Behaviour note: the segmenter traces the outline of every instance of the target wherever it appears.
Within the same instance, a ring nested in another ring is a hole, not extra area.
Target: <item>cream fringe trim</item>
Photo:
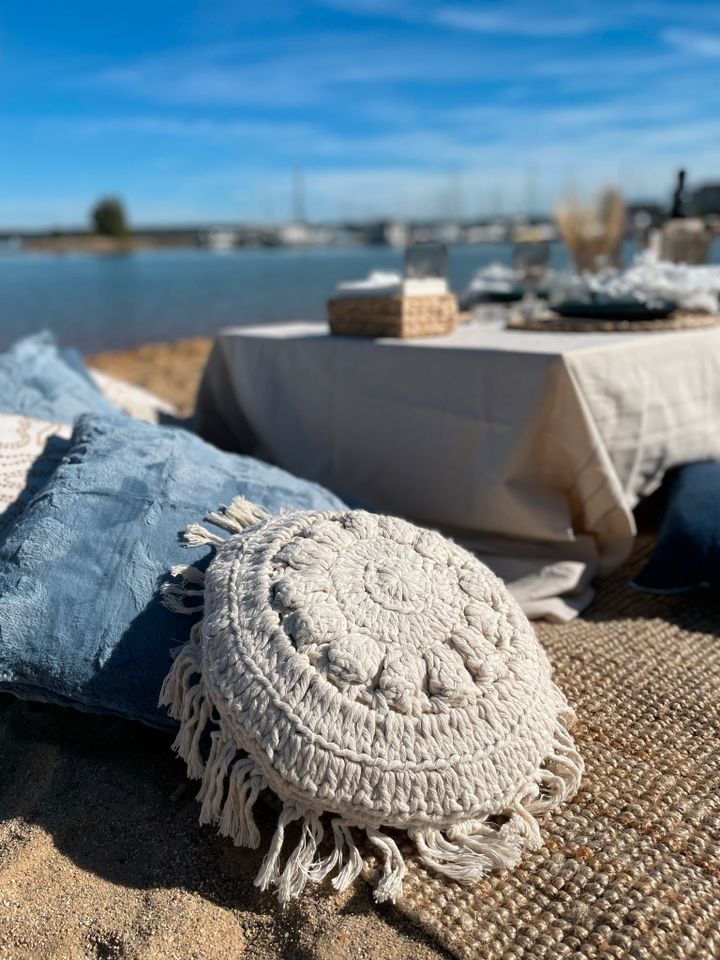
[[[225,728],[208,697],[202,679],[202,621],[192,627],[190,639],[178,652],[162,687],[159,702],[181,726],[172,747],[186,762],[189,778],[199,780],[200,824],[216,824],[221,835],[230,838],[237,846],[258,848],[261,838],[253,816],[254,805],[268,783],[260,767],[239,748]],[[428,826],[406,831],[425,867],[464,884],[473,884],[494,870],[515,868],[524,848],[537,849],[543,845],[536,816],[569,799],[577,791],[584,765],[567,730],[575,718],[572,710],[566,707],[557,718],[553,748],[540,771],[537,785],[496,817],[463,822],[443,830]],[[274,887],[282,905],[300,896],[308,881],[318,884],[332,875],[331,884],[336,891],[344,891],[363,870],[363,860],[351,831],[362,830],[381,858],[382,870],[374,895],[377,902],[394,901],[401,895],[405,864],[399,847],[390,835],[370,826],[365,827],[341,817],[330,817],[330,853],[321,857],[319,851],[326,834],[319,812],[295,800],[286,799],[278,818],[276,829],[254,884],[264,891]],[[191,566],[178,566],[170,571],[182,582],[166,584],[162,591],[164,604],[177,613],[194,614],[201,612],[204,574]],[[212,513],[205,519],[233,534],[267,518],[267,513],[239,497],[222,513]],[[184,536],[189,546],[222,544],[224,539],[193,523]],[[282,863],[286,828],[296,821],[300,828],[300,840]],[[211,747],[206,760],[203,755],[201,742],[209,729]]]

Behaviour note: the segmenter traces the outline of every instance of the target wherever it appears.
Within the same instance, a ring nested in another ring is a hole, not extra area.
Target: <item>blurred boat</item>
[[[238,244],[238,234],[236,230],[214,229],[206,232],[200,237],[201,245],[213,252],[226,252],[235,248]]]

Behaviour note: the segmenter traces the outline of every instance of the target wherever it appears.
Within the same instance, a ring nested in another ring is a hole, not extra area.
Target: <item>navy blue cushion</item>
[[[30,417],[70,425],[80,414],[91,413],[108,415],[117,414],[116,410],[97,388],[85,369],[81,359],[74,351],[59,348],[51,332],[44,332],[16,342],[7,352],[0,354],[0,412],[21,414]]]
[[[649,562],[632,583],[637,589],[657,593],[672,593],[689,591],[701,587],[720,587],[720,464],[709,460],[677,468],[667,479],[666,506],[657,543]]]
[[[180,539],[184,527],[241,495],[275,513],[284,508],[342,510],[346,505],[327,490],[249,457],[224,453],[182,429],[158,426],[122,417],[83,417],[78,421],[68,453],[42,491],[35,496],[0,546],[0,691],[164,725],[170,721],[156,706],[161,683],[171,664],[171,647],[188,639],[192,618],[173,614],[161,605],[158,591],[171,566],[183,563],[208,564],[209,551],[184,549]]]

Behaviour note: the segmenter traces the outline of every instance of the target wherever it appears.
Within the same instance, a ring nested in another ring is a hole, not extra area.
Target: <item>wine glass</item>
[[[513,252],[513,265],[525,290],[522,305],[523,311],[532,314],[537,309],[539,302],[537,295],[537,291],[548,271],[550,256],[550,247],[548,242],[525,241],[516,243]]]

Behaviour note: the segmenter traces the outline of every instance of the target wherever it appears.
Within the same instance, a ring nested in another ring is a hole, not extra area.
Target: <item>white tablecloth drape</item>
[[[198,424],[202,433],[229,448],[258,454],[294,472],[327,485],[354,504],[401,515],[442,530],[471,548],[506,580],[530,616],[568,620],[592,599],[591,579],[616,567],[629,552],[635,530],[632,510],[640,498],[656,489],[668,467],[720,455],[720,328],[668,333],[535,333],[505,330],[498,322],[476,322],[448,336],[406,341],[332,337],[324,324],[302,323],[232,328],[219,333],[198,397]]]

